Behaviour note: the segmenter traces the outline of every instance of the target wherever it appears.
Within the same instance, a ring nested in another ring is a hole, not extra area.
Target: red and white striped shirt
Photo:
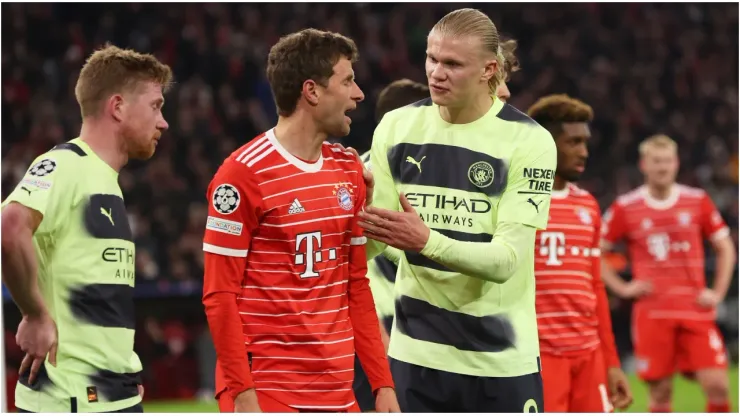
[[[226,261],[230,258],[244,258],[243,272],[235,278],[228,279],[218,265],[206,267],[204,298],[214,292],[235,292],[246,350],[251,354],[251,374],[256,390],[294,408],[337,409],[349,407],[354,403],[352,388],[355,346],[362,361],[363,353],[377,356],[385,364],[385,357],[366,275],[365,238],[355,216],[364,207],[365,193],[361,164],[352,154],[327,143],[323,145],[320,160],[311,163],[298,159],[282,147],[271,130],[253,140],[232,154],[219,169],[209,187],[210,208],[204,240],[204,251]],[[374,372],[375,387],[393,385],[386,365]],[[375,331],[375,337],[360,339],[360,331]],[[228,376],[216,387],[219,391],[228,386]],[[373,319],[361,316],[368,311],[373,312]],[[227,367],[221,363],[220,371],[227,372]]]
[[[706,192],[700,189],[675,184],[666,200],[656,200],[650,196],[645,185],[618,198],[605,215],[602,233],[605,244],[610,246],[624,239],[627,245],[633,279],[650,281],[653,287],[652,293],[636,301],[635,308],[645,311],[649,318],[669,318],[703,320],[714,320],[716,311],[699,306],[696,301],[699,294],[705,287],[705,260],[703,242],[704,238],[712,240],[729,236],[729,229]]]
[[[601,346],[605,350],[607,359],[612,366],[619,363],[613,336],[608,304],[600,272],[600,251],[599,246],[601,219],[599,206],[594,198],[586,191],[569,183],[563,191],[553,191],[547,229],[537,233],[535,253],[536,307],[541,351],[545,354],[562,355],[577,355],[589,352]]]

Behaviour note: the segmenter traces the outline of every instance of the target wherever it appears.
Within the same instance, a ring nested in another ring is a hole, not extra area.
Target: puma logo
[[[27,192],[30,197],[32,191],[30,190],[24,186],[22,186],[21,189]]]
[[[112,218],[112,209],[108,211],[106,211],[102,206],[100,209],[100,213],[108,218],[110,222],[114,227],[115,225],[115,224]]]
[[[538,213],[539,213],[539,206],[542,202],[541,200],[539,203],[535,203],[532,198],[528,198],[527,202],[533,205]]]
[[[407,156],[406,161],[407,162],[416,165],[419,170],[420,174],[422,171],[421,164],[426,157],[427,156],[423,156],[418,162],[411,156]]]

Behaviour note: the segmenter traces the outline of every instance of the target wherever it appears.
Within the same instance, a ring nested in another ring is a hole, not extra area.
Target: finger
[[[24,374],[26,370],[28,370],[33,360],[29,353],[26,353],[21,363],[18,374],[20,375]]]
[[[393,211],[386,209],[370,206],[365,209],[366,214],[376,215],[379,217],[391,219],[398,218],[400,213],[396,211]]]
[[[29,384],[33,384],[40,369],[44,361],[44,358],[35,358],[32,363],[29,378]]]
[[[337,142],[333,144],[338,147],[340,147],[338,148],[342,151],[346,151],[347,150],[341,143]]]
[[[400,202],[402,207],[405,212],[408,212],[415,213],[415,209],[411,205],[407,199],[404,193],[401,193],[399,197]]]
[[[367,213],[360,215],[361,220],[367,222],[374,224],[383,228],[389,228],[394,222],[379,215],[374,214],[365,212]]]
[[[360,156],[358,152],[355,148],[351,147],[347,147],[345,150],[350,152],[354,154],[359,160],[360,158]]]
[[[57,353],[58,344],[56,343],[51,346],[51,348],[49,352],[48,359],[51,365],[55,367],[56,367],[57,363],[56,359]]]
[[[385,229],[374,224],[362,221],[358,221],[358,225],[366,231],[364,232],[371,234],[372,238],[379,241],[377,237],[385,237],[387,232]]]

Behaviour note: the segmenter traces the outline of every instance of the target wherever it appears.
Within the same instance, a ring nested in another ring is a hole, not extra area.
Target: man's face
[[[498,86],[496,91],[496,95],[501,101],[506,102],[510,98],[511,94],[506,83],[507,82],[501,82]]]
[[[557,155],[557,175],[570,182],[576,182],[580,177],[584,171],[588,155],[588,142],[591,137],[590,129],[587,123],[562,123],[562,131],[556,139]]]
[[[364,100],[364,94],[354,80],[354,74],[351,61],[343,56],[333,68],[333,74],[330,78],[326,87],[317,86],[320,92],[318,103],[316,110],[318,123],[329,137],[343,137],[349,134],[350,130],[351,120],[346,113],[355,109],[358,103]]]
[[[488,79],[497,71],[497,63],[494,57],[486,58],[481,41],[475,36],[464,36],[460,37],[441,35],[433,31],[428,38],[425,67],[432,100],[437,105],[449,107],[461,107],[473,97],[480,94],[481,89],[488,91]]]
[[[133,91],[124,94],[124,104],[122,108],[122,131],[128,150],[129,158],[143,160],[152,158],[159,140],[164,130],[168,129],[168,124],[162,115],[162,108],[164,104],[164,98],[162,92],[162,85],[155,82],[141,82]]]
[[[645,153],[641,158],[640,167],[645,177],[645,181],[649,185],[664,187],[672,185],[675,181],[679,167],[678,157],[674,148],[670,147],[648,147]]]

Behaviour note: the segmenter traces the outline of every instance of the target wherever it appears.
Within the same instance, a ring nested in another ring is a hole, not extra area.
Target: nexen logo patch
[[[212,216],[208,216],[207,221],[206,229],[214,231],[238,236],[242,234],[243,224],[238,222],[217,218]]]

